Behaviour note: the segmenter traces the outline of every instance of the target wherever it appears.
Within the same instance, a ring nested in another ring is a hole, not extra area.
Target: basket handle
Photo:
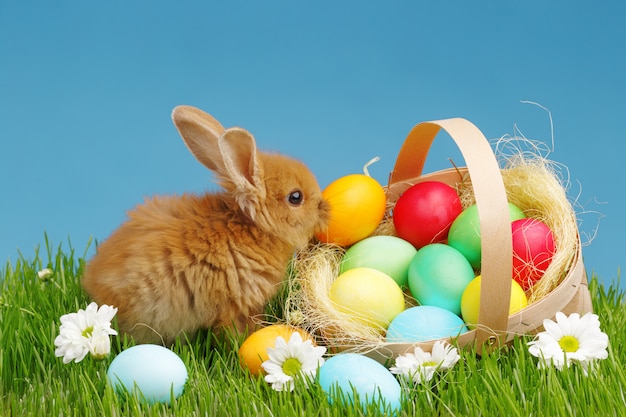
[[[488,141],[479,129],[466,119],[454,118],[421,123],[415,126],[410,132],[401,148],[389,180],[389,186],[419,177],[422,173],[427,154],[435,137],[442,128],[450,135],[463,155],[470,176],[478,210],[481,235],[482,266],[481,275],[480,307],[476,335],[476,347],[479,354],[483,353],[484,349],[491,350],[498,347],[506,341],[506,333],[508,322],[512,273],[512,232],[506,192],[498,163]]]

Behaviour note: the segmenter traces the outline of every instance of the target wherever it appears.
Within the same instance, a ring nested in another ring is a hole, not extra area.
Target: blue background
[[[515,126],[528,138],[542,141],[553,150],[548,157],[568,167],[570,179],[569,197],[576,202],[586,268],[607,284],[617,281],[625,252],[623,144],[626,87],[625,4],[617,1],[431,2],[280,1],[232,2],[184,1],[33,2],[4,0],[0,5],[0,187],[0,262],[32,257],[46,232],[54,245],[72,246],[81,254],[90,237],[103,241],[124,219],[126,211],[150,195],[215,190],[211,174],[189,154],[171,123],[169,114],[175,105],[192,104],[212,114],[226,126],[239,125],[254,133],[260,148],[290,154],[309,164],[323,187],[340,176],[361,171],[363,164],[377,155],[382,158],[369,172],[384,185],[402,142],[415,123],[435,119],[461,116],[473,121],[490,140],[515,133]],[[449,158],[464,165],[451,140],[444,137],[436,142],[424,171],[449,168]]]

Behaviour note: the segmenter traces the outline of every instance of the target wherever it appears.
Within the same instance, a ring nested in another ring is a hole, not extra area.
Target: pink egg
[[[532,218],[525,218],[512,222],[513,256],[513,279],[519,283],[525,291],[533,286],[544,274],[551,262],[556,251],[554,237],[552,231],[546,224],[539,220]]]

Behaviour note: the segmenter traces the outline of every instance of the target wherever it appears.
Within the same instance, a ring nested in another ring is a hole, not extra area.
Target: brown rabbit
[[[129,212],[129,219],[98,247],[97,253],[87,264],[81,284],[96,303],[117,306],[119,330],[133,337],[137,343],[160,342],[171,344],[178,335],[191,335],[199,329],[212,328],[217,330],[233,326],[241,332],[252,328],[254,316],[262,313],[266,302],[276,294],[294,252],[306,246],[316,231],[324,228],[329,215],[327,202],[323,200],[320,188],[313,174],[300,162],[285,156],[257,151],[253,135],[240,128],[224,129],[220,123],[207,113],[193,107],[179,106],[174,109],[172,116],[174,123],[192,154],[204,165],[214,172],[224,192],[153,198]]]

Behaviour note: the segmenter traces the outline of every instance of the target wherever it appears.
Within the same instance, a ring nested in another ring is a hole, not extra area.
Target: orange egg
[[[386,207],[386,195],[381,185],[374,178],[361,174],[353,174],[339,178],[327,186],[322,193],[330,206],[330,219],[327,229],[316,234],[317,239],[325,243],[333,243],[342,246],[348,246],[369,236],[377,227],[383,218]]]
[[[250,334],[244,341],[240,347],[238,352],[240,365],[245,369],[247,368],[252,375],[260,375],[266,373],[260,364],[269,359],[267,348],[274,348],[277,337],[282,336],[287,342],[294,332],[299,332],[304,340],[313,340],[313,337],[303,329],[283,324],[273,324],[260,329]]]

